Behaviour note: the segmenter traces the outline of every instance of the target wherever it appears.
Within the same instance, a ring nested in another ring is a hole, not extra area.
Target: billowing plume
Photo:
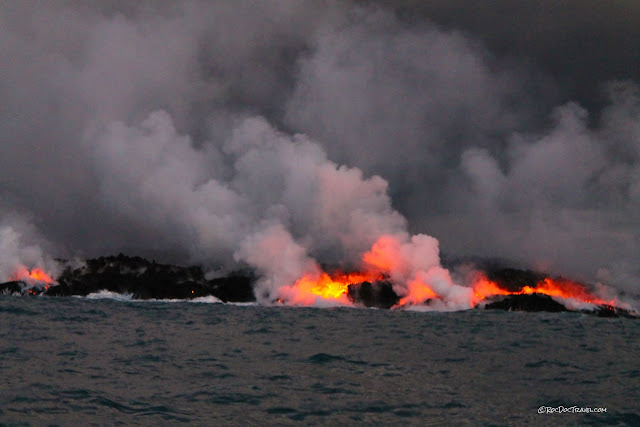
[[[635,29],[637,10],[611,4],[601,14],[622,17],[620,28],[602,27],[588,19],[580,2],[567,2],[575,34],[600,34],[608,41],[601,69],[580,68],[578,89],[566,83],[578,75],[566,59],[585,60],[589,47],[556,42],[566,29],[547,16],[547,32],[513,29],[497,38],[490,15],[471,25],[467,8],[451,8],[448,2],[407,2],[399,7],[384,2],[240,1],[164,3],[63,3],[15,2],[0,11],[0,209],[28,216],[51,244],[54,256],[91,256],[122,251],[178,262],[198,262],[212,270],[250,265],[264,273],[263,298],[281,298],[278,283],[299,274],[317,273],[325,263],[347,269],[362,267],[364,254],[396,250],[404,260],[387,272],[402,279],[396,291],[406,298],[426,282],[452,305],[469,297],[440,266],[437,241],[419,233],[434,235],[447,256],[504,257],[526,266],[616,284],[636,293],[640,282],[640,101],[635,40],[619,36]],[[22,250],[4,249],[1,264],[7,270],[16,257],[40,262]],[[18,222],[6,221],[3,242],[17,242]],[[549,56],[549,39],[560,53]],[[513,8],[513,2],[499,2],[502,8]]]
[[[401,298],[398,305],[418,305],[434,298],[431,308],[442,309],[466,309],[471,307],[472,291],[470,287],[454,284],[448,271],[440,266],[440,260],[438,242],[435,238],[421,234],[409,237],[405,232],[396,236],[384,235],[379,238],[369,251],[364,254],[363,261],[367,268],[377,270],[383,274],[388,274],[395,286],[395,291]]]
[[[0,281],[21,280],[31,283],[36,282],[52,282],[52,278],[61,270],[59,264],[45,254],[38,241],[42,240],[32,225],[21,219],[6,215],[0,222]]]
[[[115,207],[121,216],[134,221],[143,216],[148,228],[154,231],[172,229],[181,240],[176,243],[189,250],[192,258],[201,261],[211,258],[225,260],[239,249],[241,242],[255,233],[262,233],[264,222],[277,224],[305,245],[310,254],[337,262],[354,260],[375,241],[378,235],[404,230],[404,218],[392,208],[387,192],[387,183],[379,177],[364,178],[361,171],[330,163],[320,146],[301,135],[290,137],[276,131],[262,118],[248,118],[240,122],[219,151],[208,145],[197,150],[188,136],[179,135],[168,113],[158,110],[134,127],[116,121],[90,137],[87,143],[92,147],[94,167],[98,174],[98,199],[107,207]],[[227,173],[221,173],[222,166],[217,165],[223,157],[227,163]]]

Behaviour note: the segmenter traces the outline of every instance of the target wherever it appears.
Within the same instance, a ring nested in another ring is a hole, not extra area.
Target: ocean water
[[[482,425],[539,424],[640,425],[640,321],[631,319],[604,319],[576,313],[516,313],[477,310],[449,313],[434,313],[344,308],[324,309],[250,306],[179,302],[136,302],[105,299],[0,296],[0,423],[11,425],[115,425],[120,424],[165,425],[184,423],[207,425],[451,425],[463,423]],[[606,408],[606,413],[538,413],[540,407]]]

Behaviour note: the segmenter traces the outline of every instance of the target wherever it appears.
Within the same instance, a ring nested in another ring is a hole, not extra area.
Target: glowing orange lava
[[[367,281],[372,281],[381,279],[380,274],[356,273],[347,273],[337,272],[330,275],[325,272],[318,274],[307,274],[296,281],[293,287],[300,293],[317,296],[327,299],[339,300],[346,296],[349,284],[355,284]]]
[[[49,285],[55,282],[52,277],[43,270],[39,268],[34,268],[30,270],[21,265],[13,275],[11,279],[14,280],[18,280],[30,282],[43,282]]]
[[[399,307],[409,304],[418,304],[423,303],[429,299],[438,298],[438,295],[427,285],[417,280],[409,283],[408,295],[400,299],[398,303]]]
[[[491,296],[498,295],[508,295],[512,293],[501,288],[494,282],[488,279],[483,275],[479,275],[475,282],[473,286],[473,295],[471,301],[471,305],[474,306],[480,302]]]
[[[493,296],[500,295],[521,295],[539,293],[553,297],[566,298],[585,303],[616,306],[614,301],[606,301],[590,292],[586,286],[580,283],[564,279],[545,278],[534,284],[530,282],[520,285],[513,283],[506,285],[490,280],[483,273],[479,273],[470,287],[457,285],[451,278],[448,270],[440,266],[437,246],[433,251],[433,246],[428,237],[421,235],[412,237],[411,241],[392,235],[382,235],[362,257],[360,273],[327,273],[318,268],[299,277],[293,285],[281,287],[278,302],[297,305],[313,305],[323,301],[341,304],[352,304],[353,300],[349,294],[349,285],[356,285],[365,282],[373,282],[390,278],[398,288],[394,290],[399,298],[397,307],[426,304],[431,300],[439,304],[461,309],[474,307]]]
[[[490,280],[481,274],[473,286],[474,293],[472,299],[472,305],[476,305],[489,297],[496,295],[520,295],[538,293],[547,295],[552,297],[571,298],[583,302],[594,304],[598,304],[615,305],[615,301],[606,301],[592,294],[583,284],[565,279],[558,279],[546,278],[540,281],[534,286],[524,286],[518,291],[513,292],[503,289],[496,283]]]
[[[532,288],[527,286],[522,289],[522,294],[543,293],[547,295],[565,298],[573,298],[585,302],[593,304],[601,304],[614,305],[616,301],[606,301],[594,295],[587,290],[585,286],[579,283],[563,279],[556,279],[546,278],[537,284],[535,288]]]

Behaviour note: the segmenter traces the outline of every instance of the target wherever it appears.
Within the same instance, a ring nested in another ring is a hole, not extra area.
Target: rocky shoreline
[[[0,294],[19,295],[42,295],[58,297],[73,296],[85,296],[103,291],[130,295],[133,300],[193,299],[212,296],[223,302],[247,303],[255,302],[254,286],[259,277],[251,272],[245,271],[234,272],[223,277],[207,279],[199,266],[185,267],[167,264],[161,264],[138,257],[120,255],[86,260],[80,267],[67,266],[57,279],[57,284],[49,286],[31,286],[23,281],[11,281],[0,284]],[[574,311],[547,295],[539,293],[495,296],[477,307],[485,309],[533,312],[555,312]],[[389,309],[397,304],[400,299],[393,289],[393,283],[386,280],[348,285],[348,297],[358,306]],[[515,291],[523,286],[534,286],[544,276],[536,272],[506,268],[489,271],[488,276],[504,289]],[[591,310],[579,310],[585,313],[602,317],[623,317],[638,318],[637,314],[633,311],[602,304]]]

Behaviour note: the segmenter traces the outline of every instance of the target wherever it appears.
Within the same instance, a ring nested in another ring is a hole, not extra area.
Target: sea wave
[[[106,290],[101,290],[95,293],[91,293],[83,297],[79,296],[75,296],[78,298],[83,298],[95,300],[98,299],[107,299],[125,302],[149,302],[172,303],[180,303],[184,302],[195,303],[206,303],[210,304],[217,303],[223,303],[220,299],[212,295],[194,298],[192,299],[136,299],[132,293],[119,293]]]

